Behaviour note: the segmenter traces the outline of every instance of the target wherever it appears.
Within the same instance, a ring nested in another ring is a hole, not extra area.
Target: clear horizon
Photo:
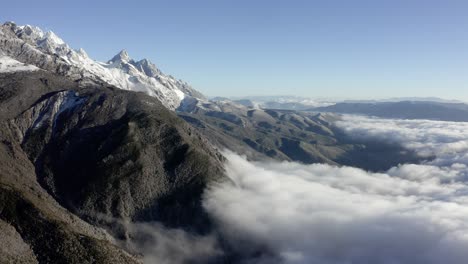
[[[390,3],[377,3],[370,1],[332,1],[328,2],[312,1],[235,1],[183,1],[140,3],[136,4],[101,1],[97,2],[83,1],[74,5],[55,1],[43,2],[25,1],[20,6],[12,2],[4,3],[0,15],[0,20],[33,25],[53,31],[73,48],[83,48],[93,58],[100,61],[107,61],[124,48],[133,59],[148,58],[165,72],[190,83],[194,88],[209,96],[293,95],[316,98],[376,99],[398,97],[432,97],[468,101],[468,16],[468,4],[461,1],[394,1]]]

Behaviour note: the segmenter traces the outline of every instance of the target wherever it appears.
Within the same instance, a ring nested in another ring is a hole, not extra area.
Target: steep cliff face
[[[103,86],[85,86],[42,70],[9,73],[0,73],[0,155],[0,189],[2,230],[11,230],[11,241],[17,241],[14,230],[20,235],[25,251],[33,254],[30,259],[45,263],[47,259],[60,259],[67,263],[92,263],[94,259],[101,263],[132,263],[138,260],[112,244],[112,239],[104,231],[89,224],[104,227],[120,239],[129,239],[129,234],[122,222],[141,221],[159,221],[169,226],[179,227],[200,232],[209,228],[209,222],[200,204],[204,188],[210,183],[224,180],[221,155],[213,149],[209,143],[186,123],[166,108],[156,99],[146,95]],[[45,239],[51,243],[41,243]]]

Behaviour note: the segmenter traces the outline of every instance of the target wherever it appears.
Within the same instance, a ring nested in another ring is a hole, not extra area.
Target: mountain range
[[[452,103],[433,101],[397,101],[395,102],[343,102],[328,106],[311,108],[307,111],[318,112],[323,112],[349,114],[357,114],[388,118],[411,119],[421,119],[445,121],[464,122],[468,122],[468,105],[463,103]]]
[[[373,171],[382,171],[401,163],[421,161],[432,157],[422,157],[396,144],[351,138],[333,124],[340,116],[316,112],[330,112],[340,104],[318,108],[306,107],[313,112],[277,108],[270,104],[260,106],[246,101],[221,98],[209,100],[185,82],[163,73],[151,62],[145,59],[135,61],[123,50],[106,62],[98,62],[89,57],[83,49],[75,50],[52,32],[45,32],[34,26],[19,26],[10,21],[0,26],[0,221],[1,238],[0,260],[7,263],[141,263],[145,255],[134,245],[147,238],[147,234],[136,232],[131,226],[142,223],[158,223],[168,228],[177,228],[196,235],[214,234],[225,255],[210,259],[191,259],[186,263],[244,263],[248,257],[239,254],[216,230],[216,225],[206,212],[201,203],[205,190],[214,184],[231,181],[226,174],[222,150],[228,149],[247,156],[250,160],[269,160],[296,161],[307,164],[326,163],[338,166],[349,165]],[[259,255],[264,249],[260,247],[250,250],[252,255]]]

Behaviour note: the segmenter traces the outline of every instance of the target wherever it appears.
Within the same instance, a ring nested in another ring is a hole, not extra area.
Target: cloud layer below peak
[[[384,173],[372,173],[352,167],[339,167],[322,164],[305,165],[291,162],[250,162],[243,157],[229,152],[225,153],[227,160],[226,169],[234,184],[225,184],[213,187],[205,196],[204,206],[217,222],[219,229],[237,253],[249,255],[247,263],[375,263],[425,264],[430,263],[466,263],[468,255],[468,187],[465,182],[467,173],[468,123],[377,119],[347,115],[338,125],[354,137],[370,137],[400,143],[425,155],[434,154],[437,158],[424,164],[407,164],[392,168]],[[264,249],[264,254],[249,251],[251,247]]]

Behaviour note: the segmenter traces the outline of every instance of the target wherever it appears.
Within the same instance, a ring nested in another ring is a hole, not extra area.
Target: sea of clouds
[[[293,162],[252,162],[232,152],[223,153],[227,158],[226,168],[228,176],[235,182],[214,186],[205,194],[204,205],[215,221],[219,231],[233,249],[248,256],[246,263],[295,263],[346,264],[351,263],[368,264],[425,264],[438,263],[465,264],[468,259],[468,150],[468,123],[419,120],[401,120],[383,119],[355,116],[346,116],[335,124],[354,137],[373,138],[402,145],[423,155],[436,157],[421,164],[407,164],[394,167],[383,173],[374,173],[351,167],[340,167],[323,164],[306,165]],[[260,253],[251,251],[259,248],[263,249]]]
[[[221,263],[228,258],[234,263],[257,264],[283,263],[288,264],[443,264],[467,264],[468,255],[468,123],[419,120],[407,120],[385,119],[346,115],[335,124],[355,139],[374,139],[401,145],[431,159],[418,164],[403,164],[379,173],[366,171],[358,168],[320,164],[306,165],[294,162],[253,162],[238,154],[228,151],[223,153],[227,160],[225,166],[227,174],[232,181],[212,186],[204,194],[203,206],[216,224],[212,233],[203,236],[191,234],[177,229],[168,229],[157,223],[130,223],[130,229],[134,234],[146,237],[138,240],[130,247],[144,253],[144,263]]]

